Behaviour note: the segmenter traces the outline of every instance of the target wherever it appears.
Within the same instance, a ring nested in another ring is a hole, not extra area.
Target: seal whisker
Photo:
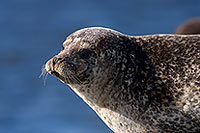
[[[66,77],[68,80],[70,85],[72,83],[71,78],[71,77],[67,71],[66,72]]]
[[[46,80],[48,76],[48,73],[46,73],[44,79],[44,87],[46,84]]]
[[[45,68],[45,65],[42,65],[40,77],[39,75],[39,78],[44,78],[44,77],[47,72]]]
[[[42,72],[41,73],[39,77],[40,78],[44,79],[43,80],[44,85],[46,85],[46,81],[48,74],[48,73],[45,68],[45,65],[43,65],[41,69]]]
[[[66,74],[65,79],[67,83],[70,83],[68,77],[68,73],[66,71]]]
[[[70,83],[72,82],[70,80],[69,77],[67,73],[66,78],[67,82]]]
[[[71,82],[69,83],[73,83],[73,81],[78,82],[76,83],[81,84],[81,82],[75,74],[71,73],[69,75],[69,72],[67,70],[66,73]]]
[[[73,79],[79,84],[81,84],[82,83],[76,75],[72,74]]]
[[[73,74],[71,75],[70,76],[72,83],[75,82],[79,84],[78,80],[75,78]]]
[[[65,83],[69,83],[69,81],[67,77],[65,77]]]

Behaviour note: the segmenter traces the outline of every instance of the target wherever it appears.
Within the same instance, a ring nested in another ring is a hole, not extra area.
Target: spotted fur
[[[200,131],[200,35],[160,35],[138,36],[128,36],[110,29],[95,27],[80,30],[69,36],[63,44],[64,50],[46,63],[46,70],[71,87],[88,105],[92,107],[107,125],[115,132],[131,133],[136,132],[196,132]]]

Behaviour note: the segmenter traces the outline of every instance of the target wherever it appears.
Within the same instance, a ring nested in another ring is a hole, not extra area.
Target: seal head
[[[119,67],[116,66],[121,64],[120,63],[123,58],[124,53],[121,47],[125,40],[129,44],[131,39],[120,33],[110,29],[104,28],[94,27],[92,28],[88,28],[80,30],[70,35],[63,44],[63,49],[61,52],[46,63],[45,67],[48,72],[56,77],[76,90],[76,91],[82,98],[87,99],[91,98],[99,104],[103,104],[102,101],[107,95],[103,96],[103,92],[112,91],[110,90],[104,90],[101,88],[106,88],[105,85],[110,85],[107,83],[114,84],[110,83],[117,78],[117,74]]]
[[[172,35],[129,36],[110,29],[98,27],[93,27],[80,30],[70,35],[63,44],[63,50],[47,62],[45,67],[48,72],[53,75],[72,88],[103,120],[114,132],[121,132],[125,133],[140,132],[196,132],[200,131],[200,73],[200,36]]]

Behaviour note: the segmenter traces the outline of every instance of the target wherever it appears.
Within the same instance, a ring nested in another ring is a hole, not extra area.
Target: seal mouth
[[[66,84],[82,84],[82,83],[78,77],[74,75],[72,75],[66,74],[66,77],[62,76],[62,75],[55,71],[49,71],[50,75],[51,74]]]
[[[66,82],[64,77],[57,72],[55,71],[50,71],[49,73],[61,80],[61,81]]]

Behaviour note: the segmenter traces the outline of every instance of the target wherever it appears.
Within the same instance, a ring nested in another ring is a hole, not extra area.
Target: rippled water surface
[[[164,1],[158,0],[129,0],[123,1],[117,0],[113,1],[103,0],[50,0],[1,0],[0,3],[0,88],[0,133],[110,133],[112,132],[84,102],[68,87],[55,78],[49,75],[46,81],[46,85],[44,85],[43,80],[38,78],[40,74],[42,65],[49,59],[60,51],[62,43],[67,35],[81,28],[92,26],[102,26],[111,28],[122,32],[126,34],[137,35],[164,33],[173,33],[178,25],[190,18],[200,16],[200,0],[168,0]]]

